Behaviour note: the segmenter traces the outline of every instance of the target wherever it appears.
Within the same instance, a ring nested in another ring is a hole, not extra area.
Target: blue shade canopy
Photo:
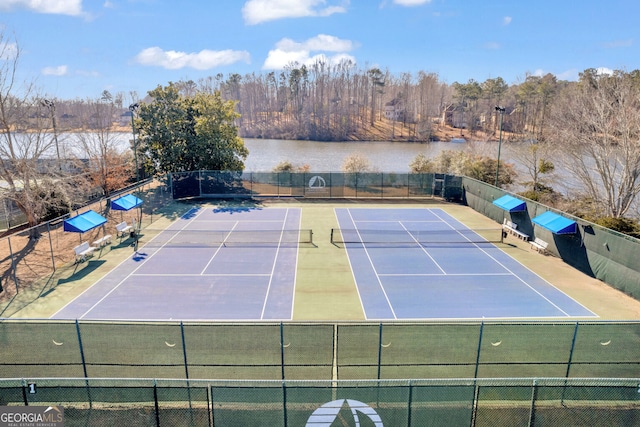
[[[509,212],[519,212],[526,211],[526,203],[518,199],[508,195],[505,195],[493,201],[493,204]]]
[[[64,221],[64,231],[83,233],[106,223],[107,219],[103,217],[94,211],[90,210],[86,212]]]
[[[541,226],[549,230],[555,234],[572,234],[577,232],[577,224],[576,222],[553,212],[548,211],[532,219],[532,222]]]
[[[143,202],[142,200],[131,194],[129,194],[111,201],[111,209],[115,210],[128,211],[137,207],[141,205]]]

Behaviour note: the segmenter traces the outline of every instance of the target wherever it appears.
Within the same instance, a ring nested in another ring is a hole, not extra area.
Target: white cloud
[[[282,69],[292,63],[297,63],[301,65],[310,65],[320,61],[332,64],[336,64],[343,60],[349,60],[355,63],[355,57],[346,53],[354,49],[355,45],[352,41],[337,38],[329,35],[321,34],[301,42],[297,42],[291,39],[287,38],[282,39],[276,43],[275,49],[269,51],[267,58],[263,65],[262,69]],[[336,54],[330,56],[326,56],[325,52],[331,52]]]
[[[343,6],[331,6],[323,7],[327,0],[248,0],[242,8],[242,12],[245,23],[249,25],[253,25],[264,22],[286,18],[313,17],[314,16],[329,16],[336,13],[345,13],[347,9]],[[349,0],[343,0],[343,3],[348,4]]]
[[[607,75],[611,76],[615,73],[612,69],[604,67],[597,67],[596,70],[597,75]]]
[[[25,9],[38,13],[51,14],[57,14],[78,16],[83,14],[82,7],[82,0],[0,0],[0,10]]]
[[[172,51],[173,50],[165,51],[158,47],[153,47],[142,50],[135,58],[135,61],[142,65],[153,66],[158,66],[169,69],[193,68],[199,70],[205,70],[238,62],[250,63],[250,53],[243,51],[225,50],[221,51],[203,50],[197,53],[191,53]]]
[[[303,50],[316,51],[345,52],[352,50],[354,47],[353,41],[340,39],[334,36],[320,34],[316,36],[300,43],[287,38],[283,39],[276,43],[276,48],[281,50],[290,52]]]
[[[417,6],[430,3],[432,1],[430,0],[393,0],[393,3],[403,6],[409,6],[409,7],[413,6]]]
[[[508,25],[512,22],[512,17],[508,16],[505,16],[503,19],[503,25],[507,26]]]
[[[570,69],[563,72],[556,74],[556,77],[560,80],[573,81],[577,81],[579,76],[579,72],[575,69]]]
[[[46,67],[41,70],[41,74],[48,76],[62,76],[66,75],[68,71],[68,67],[65,65],[60,65],[62,66],[50,67]]]

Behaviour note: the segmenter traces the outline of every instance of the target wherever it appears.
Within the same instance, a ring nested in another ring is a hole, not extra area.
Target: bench
[[[544,254],[546,251],[548,246],[548,242],[536,237],[533,241],[530,242],[531,246],[531,248],[535,248],[537,252]]]
[[[92,255],[96,248],[92,246],[90,246],[88,242],[85,242],[75,247],[74,250],[76,258],[76,263],[79,262],[85,261],[87,257],[93,256]]]
[[[98,239],[93,242],[93,246],[98,247],[96,248],[101,248],[106,245],[111,243],[111,240],[112,236],[110,235],[106,235]]]
[[[116,225],[116,230],[120,238],[124,237],[128,233],[133,230],[133,226],[126,223],[126,221],[124,221]]]
[[[529,235],[526,234],[518,230],[517,229],[517,224],[513,223],[513,222],[508,220],[505,218],[503,222],[503,230],[505,230],[511,234],[525,241],[529,241]]]

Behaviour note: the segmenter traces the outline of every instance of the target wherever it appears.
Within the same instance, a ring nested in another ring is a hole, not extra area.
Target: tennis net
[[[440,230],[413,230],[353,229],[331,228],[331,243],[337,244],[354,243],[385,244],[421,244],[425,245],[430,244],[463,244],[496,243],[503,242],[503,231],[501,228],[483,229],[462,229]]]
[[[313,244],[313,229],[258,230],[222,230],[200,229],[173,230],[169,229],[162,230],[155,229],[143,229],[137,237],[138,246],[155,247],[206,247],[226,245],[284,245]]]

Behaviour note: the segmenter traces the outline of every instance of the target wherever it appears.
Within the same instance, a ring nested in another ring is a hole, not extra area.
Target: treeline
[[[218,91],[225,100],[234,100],[239,117],[237,124],[241,137],[331,141],[366,139],[427,141],[437,139],[439,130],[445,125],[465,130],[465,135],[478,138],[496,138],[498,123],[495,105],[505,107],[504,130],[512,134],[542,139],[545,129],[545,118],[556,95],[566,86],[574,83],[559,81],[551,73],[544,76],[527,75],[521,83],[508,84],[500,77],[488,79],[483,82],[473,80],[448,84],[436,74],[426,72],[393,74],[378,68],[362,69],[347,60],[335,65],[319,62],[309,66],[293,64],[279,72],[217,75],[198,80],[173,82],[183,95],[189,97],[201,92],[211,94]],[[83,100],[57,100],[60,126],[67,129],[92,127],[92,116]],[[121,110],[121,114],[113,119],[115,123],[126,126],[128,109],[124,94],[115,94],[111,100]],[[136,103],[136,93],[125,95]],[[594,69],[584,73],[596,73]]]
[[[360,69],[347,60],[336,65],[318,62],[310,66],[292,65],[281,71],[261,74],[231,74],[225,77],[221,74],[197,81],[184,81],[176,83],[186,97],[199,92],[212,93],[219,90],[224,99],[237,101],[238,125],[242,137],[332,141],[367,139],[427,141],[437,139],[441,128],[445,125],[465,130],[465,135],[479,139],[497,138],[498,124],[496,105],[505,108],[503,127],[509,134],[538,139],[544,138],[546,119],[555,96],[564,88],[572,83],[557,80],[552,74],[541,76],[527,75],[521,83],[509,85],[500,77],[488,79],[483,82],[472,80],[447,84],[437,74],[424,72],[395,75],[377,68]],[[594,69],[584,73],[595,73]]]

